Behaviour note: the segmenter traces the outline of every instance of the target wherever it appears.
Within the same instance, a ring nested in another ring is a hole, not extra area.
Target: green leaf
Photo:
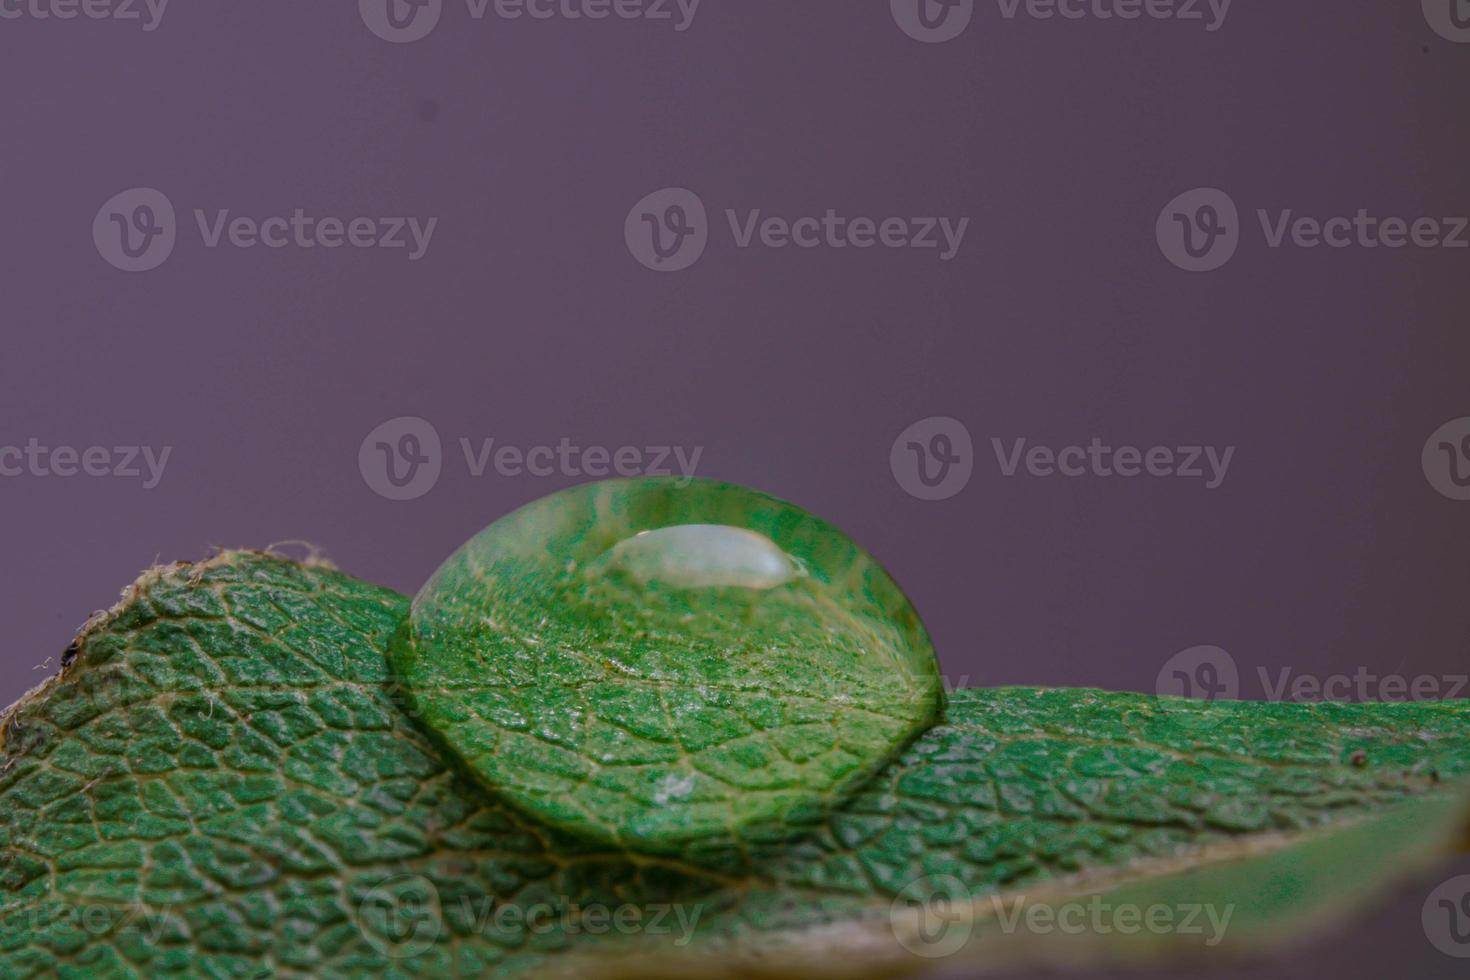
[[[1332,911],[1333,880],[1355,900],[1450,848],[1466,814],[1460,795],[1470,762],[1470,715],[1460,703],[1345,706],[1210,704],[1090,691],[976,690],[955,692],[946,717],[849,799],[795,839],[752,844],[722,865],[696,865],[679,856],[632,853],[535,822],[491,793],[410,714],[383,655],[407,613],[407,599],[331,570],[252,553],[227,553],[205,563],[152,570],[76,640],[62,673],[12,707],[0,728],[0,976],[498,976],[629,971],[632,975],[821,968],[843,975],[910,968],[938,949],[982,963],[1038,956],[1035,930],[997,931],[992,910],[1030,901],[1060,904],[1098,892],[1125,901],[1237,902],[1237,919],[1221,946],[1252,950]],[[933,944],[933,883],[954,888],[980,926],[953,951]],[[1076,941],[1127,958],[1135,944],[1111,934]]]
[[[1057,965],[1096,964],[1103,962],[1150,963],[1220,947],[1226,951],[1282,945],[1364,908],[1384,883],[1430,867],[1462,843],[1469,800],[1463,795],[1430,795],[1387,809],[1385,813],[1349,823],[1332,833],[1309,835],[1290,845],[1204,866],[1188,873],[1143,880],[1100,895],[1048,898],[1040,894],[977,903],[974,943],[988,966],[1043,960]],[[1082,923],[1081,930],[1006,928],[1007,922],[1047,922],[1050,914],[1077,910],[1067,921]],[[1174,923],[1178,928],[1151,929],[1145,916],[1156,911],[1162,923]],[[1142,912],[1126,932],[1119,929],[1134,909]]]

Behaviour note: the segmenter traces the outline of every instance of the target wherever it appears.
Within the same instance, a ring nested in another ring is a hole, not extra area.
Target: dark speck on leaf
[[[1367,762],[1367,753],[1363,750],[1356,750],[1350,757],[1350,761],[1353,766],[1361,768],[1366,766]]]

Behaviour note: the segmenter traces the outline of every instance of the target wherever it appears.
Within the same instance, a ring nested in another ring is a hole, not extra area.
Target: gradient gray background
[[[350,572],[412,592],[464,538],[512,508],[576,480],[468,476],[454,441],[704,446],[700,473],[754,485],[823,514],[867,545],[914,597],[950,675],[978,685],[1049,684],[1152,690],[1161,664],[1184,647],[1218,643],[1253,671],[1463,673],[1467,664],[1466,546],[1470,507],[1435,494],[1419,468],[1422,443],[1444,421],[1468,414],[1465,252],[1266,249],[1253,223],[1257,206],[1317,215],[1470,213],[1465,157],[1470,51],[1433,35],[1416,4],[1236,3],[1219,33],[1181,22],[1005,21],[983,1],[967,34],[945,45],[919,45],[896,29],[885,0],[705,0],[690,32],[645,22],[475,22],[452,0],[436,33],[416,45],[387,45],[366,30],[353,3],[174,1],[156,33],[123,23],[0,21],[0,325],[0,444],[172,445],[172,460],[157,490],[115,479],[0,479],[8,652],[0,661],[0,702],[40,681],[79,624],[149,563],[304,537]],[[1238,446],[1227,482],[1211,493],[1195,482],[1001,479],[990,438]],[[967,215],[973,220],[959,258],[942,264],[932,252],[735,249],[722,223],[726,206],[776,214]],[[396,252],[203,249],[187,212],[195,206],[241,214],[438,215],[441,223],[424,261]],[[1423,940],[1418,908],[1436,873],[1366,922],[1253,976],[1463,976]],[[1211,275],[1181,273],[1161,257],[1152,229],[1160,208],[1182,190],[1210,185],[1228,189],[1253,226],[1233,262]],[[707,253],[690,271],[662,276],[639,267],[622,243],[623,218],[644,194],[672,184],[698,191],[718,225]],[[375,425],[402,414],[429,418],[446,440],[446,473],[427,497],[397,504],[373,494],[357,469],[358,444]],[[187,227],[161,269],[128,276],[99,258],[89,229],[104,200],[134,185],[163,189]],[[889,473],[888,448],[905,426],[933,414],[961,418],[976,439],[976,474],[963,494],[932,504],[908,497]]]

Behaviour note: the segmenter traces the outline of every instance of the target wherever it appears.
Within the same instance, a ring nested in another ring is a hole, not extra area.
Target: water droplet
[[[745,488],[723,483],[650,478],[589,484],[546,497],[495,523],[451,556],[414,599],[409,626],[391,656],[421,718],[494,791],[545,823],[636,850],[687,852],[719,842],[788,832],[826,812],[937,718],[943,696],[937,663],[919,617],[897,586],[866,552],[829,524],[789,504]]]

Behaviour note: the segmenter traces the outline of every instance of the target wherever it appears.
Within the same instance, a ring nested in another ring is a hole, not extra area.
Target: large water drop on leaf
[[[735,485],[644,478],[579,486],[530,504],[481,532],[447,561],[415,598],[408,630],[394,646],[393,661],[420,717],[482,780],[515,805],[552,825],[636,850],[667,851],[788,831],[823,814],[938,718],[942,688],[933,650],[915,611],[891,578],[857,545],[827,523],[789,504]]]

